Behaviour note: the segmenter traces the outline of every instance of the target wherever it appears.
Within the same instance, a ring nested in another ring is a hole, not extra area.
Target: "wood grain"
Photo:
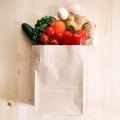
[[[62,120],[120,120],[120,93],[119,95],[120,87],[119,88],[120,80],[120,49],[119,45],[120,43],[120,34],[119,36],[120,26],[119,22],[120,20],[120,0],[58,0],[50,0],[52,1],[44,0],[45,1],[39,0],[0,0],[0,55],[0,120]],[[31,44],[21,29],[21,23],[26,22],[33,26],[35,23],[35,21],[44,15],[56,15],[56,11],[59,6],[64,6],[68,7],[71,3],[80,3],[82,10],[82,14],[87,16],[96,23],[97,27],[96,29],[96,33],[99,39],[99,46],[95,47],[90,47],[87,59],[86,67],[85,71],[86,73],[85,78],[87,82],[87,89],[86,87],[87,94],[86,98],[87,98],[85,110],[83,116],[51,116],[53,115],[45,116],[41,116],[35,112],[34,103],[34,82],[31,77],[31,73],[30,69],[31,65]]]

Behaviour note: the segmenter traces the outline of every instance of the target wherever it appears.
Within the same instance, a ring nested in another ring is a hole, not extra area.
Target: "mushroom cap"
[[[80,13],[81,9],[80,5],[76,4],[74,4],[70,6],[70,12],[75,15],[81,14]]]
[[[63,8],[65,7],[60,7],[58,10],[58,17],[63,20],[66,20],[68,18],[69,14],[67,10],[68,9]]]

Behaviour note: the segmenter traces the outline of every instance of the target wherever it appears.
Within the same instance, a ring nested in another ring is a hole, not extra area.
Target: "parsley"
[[[46,32],[46,28],[50,26],[52,26],[52,24],[55,19],[54,17],[50,16],[46,16],[44,17],[40,18],[42,19],[37,20],[37,21],[34,28],[33,29],[33,39],[32,44],[35,45],[42,44],[39,39],[40,36]]]

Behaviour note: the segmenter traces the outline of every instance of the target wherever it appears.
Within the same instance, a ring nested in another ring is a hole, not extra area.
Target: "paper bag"
[[[80,115],[83,111],[83,106],[84,102],[83,98],[84,94],[83,89],[83,69],[84,71],[83,59],[85,47],[83,46],[58,46],[50,45],[52,46],[47,45],[45,46],[39,45],[37,46],[33,46],[32,51],[32,68],[34,73],[35,85],[35,107],[36,111],[40,113],[42,115],[54,114],[73,115]]]

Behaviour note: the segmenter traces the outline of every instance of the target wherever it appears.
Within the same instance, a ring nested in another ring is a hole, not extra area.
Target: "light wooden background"
[[[0,0],[0,120],[120,120],[120,32],[120,0]],[[85,79],[87,80],[86,97],[87,98],[85,110],[83,116],[51,116],[53,115],[45,116],[41,116],[35,112],[34,103],[34,82],[31,78],[30,64],[31,52],[31,45],[27,38],[21,29],[21,23],[26,22],[32,25],[34,25],[37,19],[44,15],[55,15],[56,11],[59,6],[67,6],[74,2],[80,4],[82,9],[82,13],[92,20],[97,25],[96,34],[98,37],[100,42],[98,47],[90,47],[88,53],[86,67],[85,71],[86,71]]]

